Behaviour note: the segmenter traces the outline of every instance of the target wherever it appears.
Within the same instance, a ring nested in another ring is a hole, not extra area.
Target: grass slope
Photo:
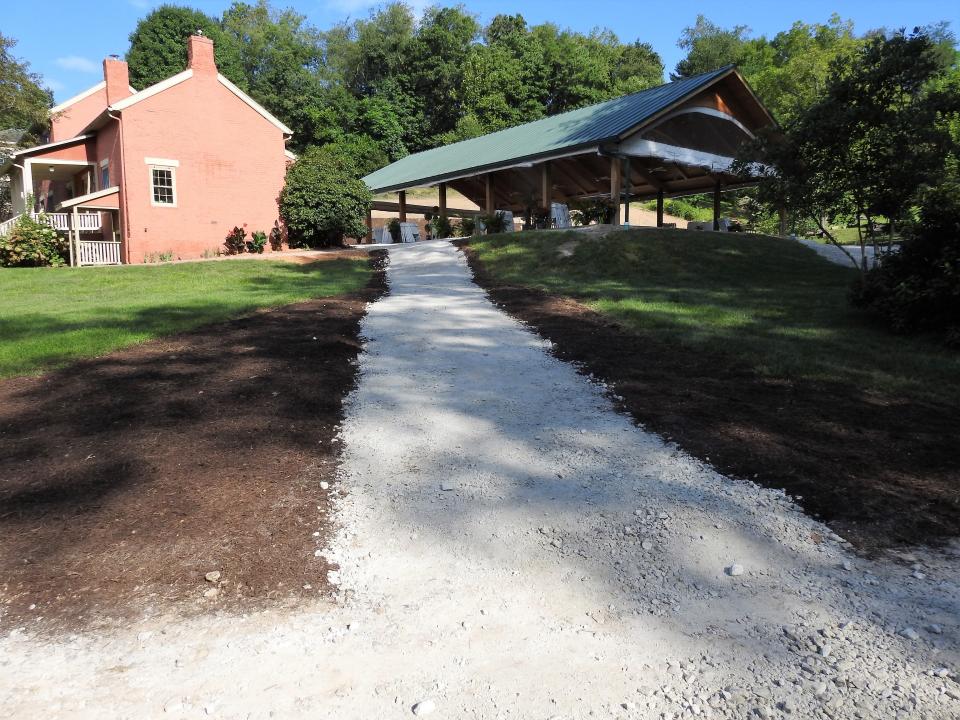
[[[365,256],[355,259],[338,259],[302,265],[276,261],[234,261],[72,269],[0,269],[0,377],[37,373],[79,359],[247,313],[259,308],[279,306],[311,298],[338,295],[359,290],[367,284],[371,271]]]
[[[688,231],[639,229],[612,233],[601,239],[573,233],[520,233],[472,239],[471,244],[486,269],[500,281],[574,297],[633,330],[689,351],[703,350],[726,359],[731,366],[747,367],[767,377],[848,383],[861,389],[960,404],[960,356],[924,340],[893,336],[847,303],[847,293],[856,271],[826,261],[796,242],[758,235],[700,233]],[[557,249],[562,247],[573,253],[567,257]]]

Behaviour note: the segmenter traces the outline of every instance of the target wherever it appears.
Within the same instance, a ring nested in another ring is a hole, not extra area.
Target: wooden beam
[[[781,237],[786,237],[788,229],[787,214],[785,207],[781,206],[778,208],[779,220],[779,233]]]
[[[553,187],[551,163],[547,161],[541,164],[541,191],[540,195],[541,199],[541,207],[545,210],[549,212],[553,199]]]
[[[720,231],[720,209],[722,186],[721,182],[719,179],[715,181],[714,189],[713,208],[713,227],[714,231]]]
[[[657,220],[657,228],[662,227],[664,223],[664,190],[659,188],[657,195],[657,206],[656,210]]]
[[[372,213],[372,209],[368,207],[365,221],[367,230],[366,237],[368,243],[373,243],[373,230]]]
[[[577,193],[584,195],[588,195],[595,192],[588,189],[571,173],[564,167],[555,164],[552,169],[553,173],[560,177],[561,181],[566,185],[571,188]]]
[[[399,222],[407,222],[406,209],[406,192],[402,190],[398,194],[399,216]]]
[[[622,178],[621,157],[610,157],[610,198],[614,208],[612,225],[620,225],[620,209],[622,190]]]
[[[445,218],[447,217],[447,202],[446,183],[441,182],[438,187],[439,202],[438,203],[440,217]]]
[[[494,214],[495,210],[495,187],[492,173],[487,173],[485,176],[485,201],[484,210],[486,215],[491,216]]]

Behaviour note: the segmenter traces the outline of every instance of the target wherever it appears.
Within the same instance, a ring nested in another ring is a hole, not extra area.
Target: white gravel
[[[849,257],[838,247],[829,243],[820,243],[810,239],[797,238],[797,241],[831,262],[851,268],[856,268]],[[862,262],[861,249],[858,245],[854,246],[848,245],[846,249],[857,263]],[[875,252],[873,246],[868,246],[862,249],[866,256],[868,266],[872,266],[875,261]]]
[[[390,295],[373,305],[363,327],[368,343],[360,361],[361,382],[347,404],[341,481],[332,487],[341,527],[333,546],[317,550],[340,563],[338,601],[244,617],[148,618],[108,634],[39,640],[26,628],[0,640],[0,717],[402,718],[429,712],[443,718],[667,718],[705,717],[955,718],[959,716],[960,548],[924,550],[875,563],[855,556],[828,529],[801,514],[784,494],[725,477],[615,413],[602,388],[551,356],[546,343],[492,306],[471,280],[462,257],[444,242],[391,249]]]

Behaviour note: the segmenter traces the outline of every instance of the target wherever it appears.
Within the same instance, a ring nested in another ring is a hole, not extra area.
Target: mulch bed
[[[329,491],[320,490],[321,480],[333,484],[339,448],[331,441],[342,418],[341,401],[354,385],[359,325],[367,303],[385,292],[384,253],[370,259],[377,271],[367,289],[350,295],[303,302],[119,351],[40,377],[0,381],[0,627],[91,627],[109,620],[175,610],[246,609],[290,603],[328,591],[325,560],[313,556],[329,531]],[[219,583],[206,582],[204,574],[216,570],[222,574]],[[211,600],[203,594],[216,586],[219,595]]]
[[[902,544],[937,543],[960,535],[960,409],[946,405],[924,404],[897,397],[874,396],[841,384],[814,384],[758,377],[751,369],[731,367],[727,358],[680,349],[625,329],[573,299],[500,283],[486,272],[472,252],[461,243],[478,282],[494,302],[553,341],[557,356],[580,363],[585,370],[615,386],[623,408],[645,427],[668,438],[693,455],[707,460],[725,474],[752,479],[764,486],[787,489],[807,512],[826,521],[834,530],[867,553]]]

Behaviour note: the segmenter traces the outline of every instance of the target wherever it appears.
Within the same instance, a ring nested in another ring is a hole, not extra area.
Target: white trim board
[[[51,116],[64,110],[74,104],[92,95],[106,87],[106,81],[104,80],[97,84],[51,108],[48,112]],[[131,94],[136,94],[137,90],[131,86],[127,85]]]
[[[259,114],[280,130],[285,134],[289,135],[293,134],[292,130],[281,122],[239,88],[221,74],[217,74],[217,78],[220,83]]]
[[[107,109],[113,111],[121,111],[141,101],[160,93],[181,83],[193,77],[193,69],[188,69],[182,72],[119,101],[107,107]]]
[[[84,134],[63,140],[26,148],[10,154],[11,158],[29,154],[34,152],[84,141],[94,138],[95,134]]]
[[[619,152],[632,156],[656,158],[690,166],[705,168],[714,171],[726,171],[732,166],[734,159],[729,157],[640,138],[632,138],[619,143]]]
[[[71,207],[107,196],[119,192],[119,186],[113,186],[108,188],[98,191],[63,201],[59,207]]]
[[[150,166],[167,167],[179,167],[180,163],[179,160],[150,157],[145,157],[144,160],[145,164]]]

